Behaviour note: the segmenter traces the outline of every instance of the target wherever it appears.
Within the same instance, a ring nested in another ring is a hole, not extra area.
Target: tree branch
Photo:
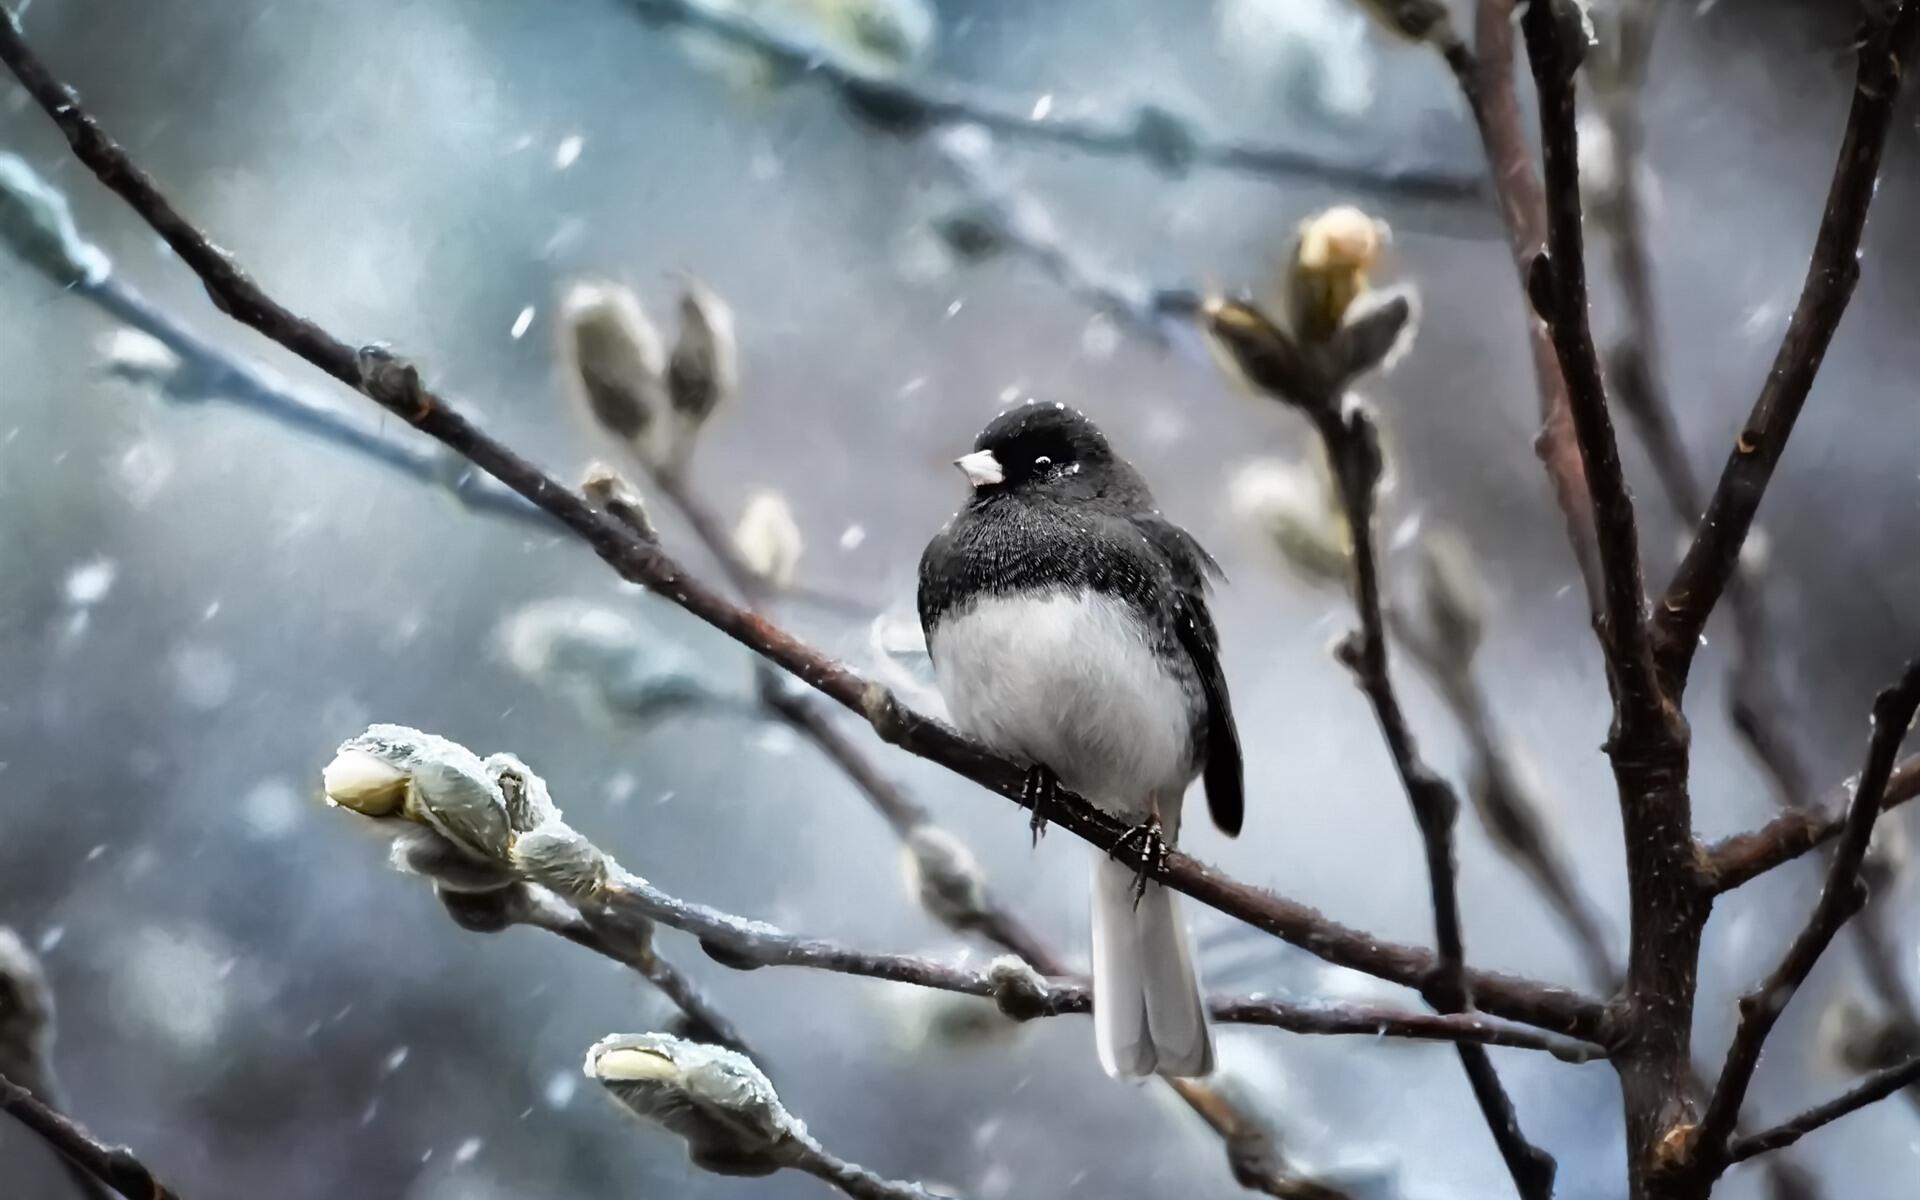
[[[1920,1058],[1915,1058],[1875,1073],[1839,1097],[1810,1109],[1779,1125],[1754,1135],[1735,1139],[1726,1149],[1727,1162],[1738,1162],[1791,1145],[1806,1135],[1838,1119],[1907,1088],[1920,1084]]]
[[[415,369],[377,351],[360,352],[276,302],[178,211],[29,49],[12,18],[0,23],[0,57],[67,137],[77,157],[145,219],[202,281],[218,307],[442,442],[559,520],[624,578],[657,593],[869,721],[882,737],[1019,803],[1026,771],[940,724],[903,708],[890,694],[760,617],[732,604],[685,571],[675,560],[483,432],[422,384]],[[1152,874],[1163,883],[1337,964],[1416,988],[1434,967],[1433,954],[1340,926],[1310,908],[1228,878],[1183,854],[1174,853]],[[1466,983],[1484,1011],[1565,1034],[1607,1043],[1613,1022],[1601,1003],[1569,991],[1501,974],[1468,971]],[[1127,831],[1083,799],[1063,793],[1054,823],[1106,850]]]
[[[830,88],[860,122],[885,132],[913,137],[934,126],[973,125],[1008,138],[1069,149],[1093,156],[1132,158],[1164,173],[1179,174],[1196,167],[1210,167],[1283,182],[1314,181],[1374,193],[1433,199],[1469,197],[1480,189],[1479,178],[1432,167],[1365,161],[1338,162],[1311,152],[1214,135],[1189,119],[1147,102],[1122,117],[1074,113],[1075,104],[1009,98],[963,83],[891,75],[859,65],[824,40],[774,29],[733,8],[698,0],[625,0],[626,6],[648,23],[695,29],[761,57],[775,67]]]
[[[178,1195],[162,1184],[128,1147],[108,1146],[21,1086],[0,1075],[0,1110],[5,1110],[70,1161],[129,1200],[179,1200]]]
[[[1603,601],[1592,503],[1569,412],[1566,384],[1546,324],[1537,317],[1527,297],[1530,263],[1547,240],[1544,198],[1521,115],[1513,73],[1513,0],[1478,0],[1475,9],[1475,52],[1453,37],[1438,44],[1473,116],[1485,152],[1522,295],[1541,424],[1533,448],[1546,471],[1585,587],[1591,613],[1598,617]]]
[[[1867,901],[1859,874],[1900,746],[1920,706],[1920,657],[1910,661],[1900,680],[1880,693],[1873,706],[1873,729],[1865,765],[1856,788],[1825,883],[1808,921],[1773,972],[1740,1000],[1740,1016],[1727,1059],[1692,1144],[1696,1167],[1712,1176],[1725,1168],[1728,1141],[1768,1034],[1841,926]]]
[[[56,1110],[64,1105],[52,1059],[56,1015],[54,997],[41,963],[14,929],[0,924],[0,1078],[9,1079]],[[59,1160],[82,1200],[105,1200],[110,1191],[96,1175],[64,1153]]]
[[[1693,540],[1662,599],[1656,627],[1661,670],[1677,690],[1684,686],[1706,622],[1737,569],[1741,550],[1859,276],[1859,248],[1901,86],[1904,55],[1920,22],[1920,5],[1902,1],[1867,9],[1891,15],[1869,18],[1869,29],[1860,47],[1852,103],[1803,290],[1764,385],[1742,429]]]
[[[1858,791],[1857,779],[1843,784],[1814,808],[1785,811],[1759,829],[1725,838],[1706,849],[1708,883],[1716,894],[1731,891],[1839,836],[1846,826],[1849,801]],[[1900,761],[1890,773],[1881,803],[1883,813],[1920,796],[1920,755]]]

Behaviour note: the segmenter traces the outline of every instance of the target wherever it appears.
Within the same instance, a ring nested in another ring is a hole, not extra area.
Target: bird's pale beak
[[[964,473],[972,487],[977,488],[1003,483],[1005,478],[1002,466],[990,450],[979,450],[955,459],[954,464]]]

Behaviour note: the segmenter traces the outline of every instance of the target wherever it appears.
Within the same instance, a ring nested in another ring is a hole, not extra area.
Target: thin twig
[[[1724,1168],[1727,1144],[1768,1034],[1841,926],[1865,903],[1866,895],[1859,874],[1901,743],[1920,708],[1920,657],[1910,661],[1899,681],[1879,694],[1873,706],[1873,729],[1866,760],[1821,892],[1807,922],[1774,970],[1739,1002],[1740,1015],[1725,1064],[1693,1141],[1699,1169],[1714,1175]]]
[[[1756,830],[1722,839],[1706,850],[1709,884],[1716,893],[1733,890],[1839,836],[1845,827],[1850,800],[1858,791],[1857,779],[1843,784],[1814,808],[1786,811]],[[1884,812],[1920,797],[1920,755],[1901,760],[1890,774],[1881,803]]]
[[[56,1110],[65,1106],[52,1059],[56,1019],[54,997],[41,962],[14,929],[0,924],[0,1077],[8,1078]],[[82,1200],[105,1200],[110,1191],[102,1181],[74,1159],[62,1154],[59,1161]]]
[[[626,0],[626,6],[651,23],[695,29],[761,57],[774,67],[831,88],[855,116],[877,130],[913,136],[935,126],[973,125],[1003,136],[1104,157],[1133,158],[1169,174],[1204,166],[1287,182],[1307,180],[1368,192],[1426,198],[1460,198],[1474,195],[1483,184],[1478,177],[1441,168],[1385,162],[1336,161],[1316,153],[1211,134],[1194,121],[1147,102],[1122,117],[1081,113],[1071,100],[1009,98],[963,83],[889,74],[860,65],[823,40],[765,25],[736,7],[693,0]]]
[[[1615,696],[1618,736],[1623,742],[1670,735],[1679,714],[1666,703],[1653,664],[1635,514],[1609,412],[1606,388],[1589,324],[1578,166],[1574,76],[1578,53],[1561,27],[1557,5],[1544,2],[1529,5],[1521,23],[1539,99],[1547,249],[1529,267],[1528,292],[1536,311],[1547,324],[1567,388],[1569,410],[1593,508],[1603,600],[1599,631]]]
[[[1590,612],[1601,612],[1602,592],[1593,513],[1585,472],[1571,424],[1566,384],[1547,328],[1525,299],[1533,259],[1547,240],[1544,196],[1522,119],[1514,78],[1513,0],[1478,0],[1475,9],[1475,51],[1453,38],[1437,43],[1472,115],[1484,149],[1521,290],[1541,422],[1533,447],[1548,475],[1586,591]]]
[[[21,1086],[0,1075],[0,1110],[5,1110],[70,1161],[129,1200],[179,1200],[178,1195],[162,1184],[128,1147],[103,1144],[80,1126]]]
[[[417,372],[392,357],[358,351],[272,299],[175,208],[26,45],[15,21],[0,21],[0,57],[68,139],[77,157],[145,219],[201,280],[223,310],[448,446],[555,517],[628,580],[659,594],[868,720],[883,738],[971,779],[1017,803],[1023,799],[1025,770],[937,722],[902,707],[889,693],[764,619],[740,608],[689,574],[673,559],[475,426],[419,381]],[[1306,906],[1237,882],[1177,851],[1151,871],[1155,879],[1332,962],[1416,988],[1436,964],[1431,952],[1382,940],[1337,924]],[[1602,1003],[1574,992],[1501,974],[1467,971],[1466,984],[1485,1012],[1605,1044],[1614,1022]],[[1055,825],[1108,849],[1127,832],[1121,823],[1075,795],[1062,794]]]
[[[1683,687],[1709,616],[1738,567],[1739,555],[1861,272],[1859,248],[1901,86],[1904,55],[1920,22],[1920,4],[1901,2],[1867,8],[1891,15],[1869,18],[1869,31],[1860,46],[1852,103],[1802,293],[1761,392],[1738,437],[1694,539],[1665,592],[1656,621],[1660,667],[1677,690]]]
[[[1876,1072],[1858,1085],[1832,1100],[1811,1108],[1789,1120],[1755,1135],[1735,1139],[1728,1147],[1726,1157],[1729,1162],[1739,1162],[1767,1152],[1787,1147],[1806,1135],[1836,1120],[1904,1089],[1920,1084],[1920,1058],[1914,1058],[1892,1067]]]

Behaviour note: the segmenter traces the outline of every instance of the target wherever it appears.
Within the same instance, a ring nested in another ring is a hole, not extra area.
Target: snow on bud
[[[793,582],[798,563],[804,552],[804,538],[786,498],[777,491],[762,488],[750,497],[734,532],[734,545],[746,565],[756,575],[775,586],[784,588]]]
[[[719,295],[689,276],[680,301],[680,332],[669,361],[666,378],[670,405],[681,421],[682,437],[691,438],[721,405],[730,401],[738,387],[738,355],[732,310]]]
[[[515,837],[510,853],[511,861],[525,877],[567,898],[583,898],[591,895],[606,883],[608,869],[604,855],[580,834],[556,819]]]
[[[104,253],[80,235],[65,195],[41,177],[26,161],[16,155],[0,153],[0,241],[4,241],[22,260],[61,287],[96,284],[109,275],[112,265]]]
[[[968,848],[950,833],[936,826],[924,824],[913,829],[904,842],[901,862],[906,885],[928,912],[950,928],[961,929],[979,917],[985,907],[985,885],[980,867]]]
[[[507,752],[498,752],[486,757],[484,767],[488,777],[501,792],[511,828],[517,832],[526,832],[544,823],[561,821],[563,815],[553,802],[546,782],[515,755]]]
[[[629,483],[609,466],[597,462],[590,465],[582,482],[582,490],[589,503],[621,522],[644,540],[654,543],[658,536],[642,497]]]
[[[657,1033],[608,1036],[588,1050],[583,1071],[634,1116],[684,1138],[692,1163],[715,1173],[739,1176],[765,1176],[792,1162],[796,1153],[811,1145],[803,1125],[786,1111],[768,1078],[749,1058],[735,1051]]]
[[[1023,959],[1013,955],[1002,955],[994,959],[989,968],[989,978],[994,999],[1000,1011],[1011,1019],[1022,1021],[1045,1015],[1048,1011],[1049,987],[1038,971]]]
[[[389,852],[389,861],[396,870],[428,879],[447,893],[482,894],[502,890],[514,882],[512,873],[499,864],[477,857],[428,826],[407,826],[395,837]]]
[[[1351,206],[1336,206],[1301,221],[1285,280],[1284,308],[1292,333],[1308,345],[1327,341],[1342,324],[1350,306],[1368,289],[1368,272],[1376,265],[1391,237],[1388,225]]]
[[[179,379],[183,364],[178,355],[158,339],[131,327],[119,326],[100,335],[94,342],[110,376],[135,384],[167,390]]]
[[[610,282],[584,281],[573,284],[562,299],[559,325],[569,381],[595,424],[631,445],[642,447],[663,404],[665,357],[661,337],[630,288]]]
[[[1230,508],[1269,539],[1288,564],[1308,582],[1345,585],[1352,548],[1349,527],[1334,498],[1326,469],[1306,462],[1271,458],[1252,461],[1240,468],[1229,483]]]
[[[429,826],[472,856],[497,862],[504,860],[510,832],[504,800],[479,758],[460,744],[404,726],[375,724],[363,734],[342,744],[323,778],[330,801],[370,816],[400,816]]]

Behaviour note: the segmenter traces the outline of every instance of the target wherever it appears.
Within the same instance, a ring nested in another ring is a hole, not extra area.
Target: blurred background
[[[369,721],[398,721],[527,759],[585,834],[675,894],[870,948],[989,958],[925,914],[902,885],[894,836],[817,750],[751,713],[678,708],[620,716],[515,665],[508,628],[544,601],[584,601],[637,619],[657,660],[708,688],[751,698],[751,663],[735,645],[627,586],[566,537],[465,509],[446,494],[220,399],[132,382],[112,319],[6,256],[0,288],[0,917],[40,953],[61,1007],[55,1059],[75,1116],[140,1152],[184,1196],[467,1198],[823,1195],[805,1176],[730,1181],[689,1167],[677,1141],[630,1124],[580,1076],[584,1049],[605,1033],[661,1027],[671,1010],[627,972],[546,934],[460,932],[419,883],[387,868],[383,840],[318,802],[318,769]],[[349,341],[389,341],[472,416],[564,479],[610,451],[568,405],[554,358],[558,298],[582,275],[626,281],[670,329],[682,270],[723,296],[738,317],[743,393],[704,433],[694,485],[731,524],[757,489],[783,494],[806,541],[798,577],[854,603],[783,607],[789,626],[865,669],[910,609],[919,550],[963,496],[949,462],[1004,403],[1030,395],[1084,406],[1227,569],[1216,607],[1248,758],[1250,817],[1237,843],[1193,823],[1188,850],[1383,937],[1428,943],[1432,925],[1416,830],[1363,700],[1326,649],[1350,619],[1344,595],[1291,572],[1233,499],[1246,464],[1307,453],[1304,422],[1233,392],[1189,335],[1156,339],[1071,295],[1025,254],[972,257],[940,234],[964,195],[939,140],[877,130],[807,79],[786,84],[613,1],[12,0],[30,39],[168,192],[275,295]],[[1368,391],[1390,427],[1396,470],[1386,529],[1400,547],[1444,524],[1471,541],[1491,610],[1479,666],[1494,712],[1621,955],[1626,888],[1603,738],[1609,708],[1564,530],[1530,446],[1537,412],[1512,266],[1490,198],[1199,167],[1172,177],[1144,162],[1001,138],[989,150],[996,179],[1044,206],[1060,239],[1121,280],[1269,291],[1301,217],[1354,201],[1394,227],[1382,281],[1416,283],[1425,309],[1414,351]],[[760,1049],[788,1104],[830,1148],[885,1175],[935,1181],[976,1197],[1235,1195],[1219,1142],[1163,1091],[1104,1079],[1083,1018],[949,1036],[950,1011],[890,985],[790,970],[731,973],[669,933],[661,948],[692,971]],[[1645,97],[1649,234],[1672,399],[1691,460],[1715,474],[1796,299],[1851,85],[1851,5],[1690,0],[1666,5]],[[1115,116],[1153,102],[1207,130],[1379,170],[1484,178],[1473,129],[1437,54],[1390,41],[1337,0],[939,0],[910,75],[969,82],[1018,104]],[[1916,133],[1911,104],[1896,123],[1856,296],[1764,512],[1767,587],[1796,747],[1822,789],[1858,768],[1871,696],[1920,641],[1915,307]],[[1464,1199],[1512,1194],[1506,1174],[1447,1048],[1226,1028],[1226,1085],[1269,1123],[1295,1163],[1375,1195]],[[399,442],[412,435],[224,318],[149,231],[78,165],[12,81],[0,85],[0,143],[59,187],[120,278],[185,324]],[[996,890],[1062,949],[1084,955],[1084,845],[1059,835],[1030,850],[1025,818],[1003,801],[853,730],[879,763],[975,850]],[[1611,1071],[1495,1051],[1529,1135],[1558,1157],[1565,1200],[1621,1195],[1623,1144]],[[1459,857],[1470,960],[1589,988],[1562,927],[1468,812]],[[1725,899],[1708,933],[1696,1038],[1702,1061],[1719,1061],[1736,993],[1773,959],[1818,879],[1805,862]],[[1861,986],[1854,942],[1841,940],[1777,1032],[1747,1110],[1777,1119],[1844,1088],[1850,1075],[1820,1033]],[[1920,1158],[1920,1113],[1890,1101],[1803,1142],[1792,1158],[1849,1200],[1909,1197]],[[1771,816],[1770,790],[1724,720],[1724,631],[1715,623],[1693,696],[1697,823],[1713,837]],[[1214,987],[1297,996],[1411,998],[1189,910]],[[1462,781],[1466,748],[1436,693],[1403,661],[1411,718],[1436,767]],[[67,1196],[43,1146],[0,1122],[0,1196]],[[1652,575],[1664,578],[1683,536],[1628,438]],[[1912,881],[1877,896],[1909,987],[1918,981]],[[1609,273],[1595,245],[1599,334],[1619,328]],[[685,526],[655,504],[668,545],[711,573]],[[1728,1197],[1767,1194],[1751,1165],[1728,1176]]]

